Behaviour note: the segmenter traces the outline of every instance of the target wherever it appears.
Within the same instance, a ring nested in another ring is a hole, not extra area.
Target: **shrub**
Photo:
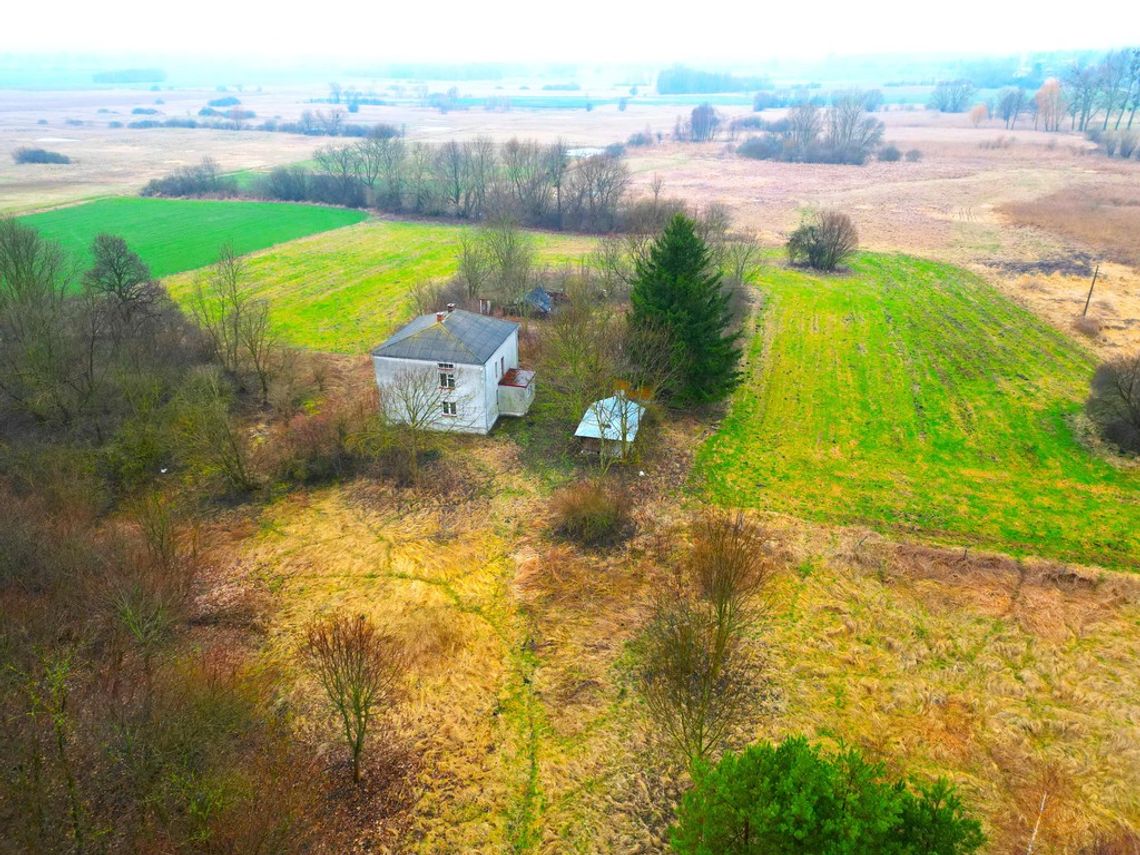
[[[1140,351],[1130,356],[1117,357],[1099,366],[1094,375],[1086,410],[1102,436],[1126,452],[1140,453]]]
[[[846,214],[836,211],[822,211],[810,215],[792,234],[787,243],[787,249],[791,262],[805,264],[813,269],[831,272],[858,248],[858,234],[853,222]]]
[[[1094,339],[1100,336],[1102,326],[1099,319],[1087,316],[1082,316],[1074,320],[1073,326],[1076,331],[1084,335]]]
[[[743,156],[755,159],[777,159],[783,154],[783,144],[781,138],[775,134],[770,133],[759,136],[751,136],[744,140],[737,149],[737,153]]]
[[[71,160],[67,155],[39,148],[20,147],[13,152],[13,159],[18,164],[70,164]]]
[[[209,195],[227,196],[236,193],[236,184],[232,178],[222,177],[215,161],[205,157],[201,163],[195,166],[184,167],[162,178],[152,180],[146,184],[141,192],[142,196],[186,196]],[[143,123],[132,123],[132,128]]]
[[[968,815],[951,785],[941,779],[915,793],[901,782],[888,781],[882,764],[867,763],[855,749],[828,756],[802,737],[792,737],[777,745],[766,743],[751,746],[741,754],[728,753],[715,767],[697,766],[694,786],[683,798],[670,836],[675,850],[681,853],[718,853],[722,855],[773,853],[818,853],[863,852],[879,855],[963,855],[974,852],[986,841],[979,823]]]
[[[224,97],[213,99],[207,102],[209,107],[233,107],[241,104],[241,101],[237,98],[233,96],[224,96]]]
[[[122,121],[109,121],[107,127],[111,129],[121,128],[124,126]]]
[[[896,162],[901,159],[902,154],[898,148],[892,144],[888,144],[879,150],[878,155],[878,160],[885,162]]]
[[[652,145],[655,140],[654,136],[649,130],[636,132],[631,134],[627,141],[627,145],[633,147],[639,147]]]
[[[559,490],[552,498],[551,505],[555,519],[553,528],[558,535],[586,546],[597,546],[612,542],[620,537],[628,524],[628,497],[617,489],[608,489],[598,482],[580,482]]]
[[[917,162],[921,160],[922,156],[922,152],[917,149],[910,149],[905,154],[905,159],[909,162]]]
[[[153,115],[159,113],[159,110],[152,108],[137,107],[132,109],[132,114],[137,115]]]

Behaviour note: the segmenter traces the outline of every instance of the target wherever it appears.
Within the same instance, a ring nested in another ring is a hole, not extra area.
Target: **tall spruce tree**
[[[654,242],[646,256],[637,262],[631,298],[633,326],[666,330],[670,338],[672,351],[672,377],[667,389],[674,402],[683,406],[720,400],[738,383],[739,333],[729,333],[731,323],[730,296],[721,288],[721,274],[714,267],[709,249],[696,231],[694,222],[682,214],[676,214]]]

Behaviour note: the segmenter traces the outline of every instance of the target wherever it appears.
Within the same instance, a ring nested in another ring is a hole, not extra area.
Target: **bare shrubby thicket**
[[[791,263],[804,264],[815,270],[833,271],[856,251],[858,244],[858,234],[853,222],[846,214],[836,211],[820,211],[809,215],[791,235],[786,245]]]
[[[612,543],[623,535],[629,524],[629,496],[620,486],[607,485],[600,480],[577,482],[557,490],[550,501],[554,517],[553,529],[556,534],[584,546],[596,547]]]
[[[883,123],[868,114],[868,93],[861,90],[847,90],[833,93],[830,107],[822,108],[810,101],[802,103],[790,111],[786,120],[774,129],[747,139],[739,146],[738,152],[747,157],[797,162],[863,164],[879,146],[884,130]]]
[[[144,196],[184,197],[198,196],[221,197],[229,197],[237,194],[236,182],[231,178],[223,175],[216,161],[206,157],[198,165],[183,167],[164,177],[149,181],[140,193]]]
[[[1140,453],[1140,353],[1118,357],[1100,365],[1093,378],[1086,410],[1103,437],[1125,452]]]
[[[652,617],[637,644],[636,682],[651,718],[675,754],[690,763],[712,758],[757,706],[759,676],[744,650],[745,638],[763,614],[757,599],[772,570],[763,531],[741,514],[731,515],[711,512],[693,524],[691,548],[672,589],[661,594]]]

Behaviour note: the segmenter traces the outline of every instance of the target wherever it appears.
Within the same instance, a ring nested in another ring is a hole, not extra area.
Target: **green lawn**
[[[435,223],[396,221],[371,221],[336,231],[308,237],[251,257],[247,268],[253,293],[270,300],[272,322],[288,344],[331,352],[363,353],[382,340],[398,324],[407,320],[412,310],[409,299],[413,284],[449,278],[456,270],[457,238],[464,226]],[[534,232],[540,261],[552,265],[570,261],[591,248],[593,240],[577,236]],[[169,278],[165,284],[176,299],[185,301],[192,291],[195,273]]]
[[[860,524],[931,539],[1119,567],[1140,567],[1140,470],[1122,470],[1086,450],[1075,437],[1071,421],[1080,410],[1094,364],[1090,355],[973,276],[954,267],[908,257],[863,254],[850,275],[823,277],[776,267],[765,268],[759,285],[766,298],[760,329],[749,345],[746,377],[718,433],[700,449],[696,480],[718,504],[759,507],[815,520]]]
[[[248,253],[305,236],[360,222],[368,216],[360,211],[309,205],[236,201],[184,200],[120,197],[101,200],[22,217],[19,222],[36,227],[46,237],[58,242],[83,264],[87,264],[90,243],[96,234],[104,232],[121,236],[146,261],[154,275],[160,277],[205,266],[215,260],[220,246],[228,241],[238,253]]]

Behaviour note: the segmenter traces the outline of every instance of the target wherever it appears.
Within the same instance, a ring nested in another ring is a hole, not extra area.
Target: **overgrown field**
[[[370,221],[351,228],[295,241],[248,259],[248,278],[255,294],[270,300],[272,319],[279,333],[290,344],[329,352],[364,353],[380,341],[412,312],[410,297],[412,286],[449,277],[456,271],[457,239],[464,227],[447,224],[398,221]],[[555,265],[571,262],[592,245],[590,238],[534,232],[540,262]],[[174,298],[184,300],[192,293],[195,273],[169,279],[166,284]]]
[[[812,520],[864,524],[906,535],[1131,569],[1140,565],[1140,470],[1117,467],[1081,444],[1078,414],[1095,364],[1091,356],[968,273],[947,265],[903,256],[860,255],[850,275],[822,277],[779,267],[767,267],[760,278],[766,306],[750,349],[746,377],[719,432],[701,449],[696,470],[709,495],[720,504],[784,512]]]
[[[669,491],[641,499],[633,541],[603,552],[585,552],[552,540],[546,525],[547,505],[509,438],[496,436],[453,449],[454,480],[448,496],[407,494],[360,482],[286,497],[267,508],[231,556],[233,571],[268,586],[276,602],[259,655],[266,666],[296,681],[289,708],[315,724],[326,720],[317,692],[295,665],[304,627],[311,617],[336,611],[365,612],[406,643],[412,683],[399,720],[423,765],[410,825],[395,852],[660,852],[679,781],[662,762],[630,676],[630,647],[687,536],[680,497]],[[858,746],[902,776],[951,778],[985,824],[990,854],[1025,850],[1044,793],[1050,797],[1036,842],[1039,852],[1074,853],[1098,831],[1108,833],[1140,818],[1140,768],[1132,686],[1137,676],[1137,585],[1123,574],[1098,581],[1039,564],[969,557],[957,551],[897,546],[859,530],[825,530],[783,518],[770,525],[776,573],[765,596],[765,616],[748,644],[763,687],[760,709],[733,739],[738,744],[797,733]]]
[[[248,253],[316,233],[360,222],[368,216],[360,211],[308,205],[238,201],[181,200],[122,197],[100,200],[23,217],[20,221],[39,230],[47,238],[57,241],[82,264],[87,264],[90,243],[99,232],[122,236],[150,267],[153,274],[160,277],[201,267],[215,261],[220,246],[229,242],[237,253]]]

